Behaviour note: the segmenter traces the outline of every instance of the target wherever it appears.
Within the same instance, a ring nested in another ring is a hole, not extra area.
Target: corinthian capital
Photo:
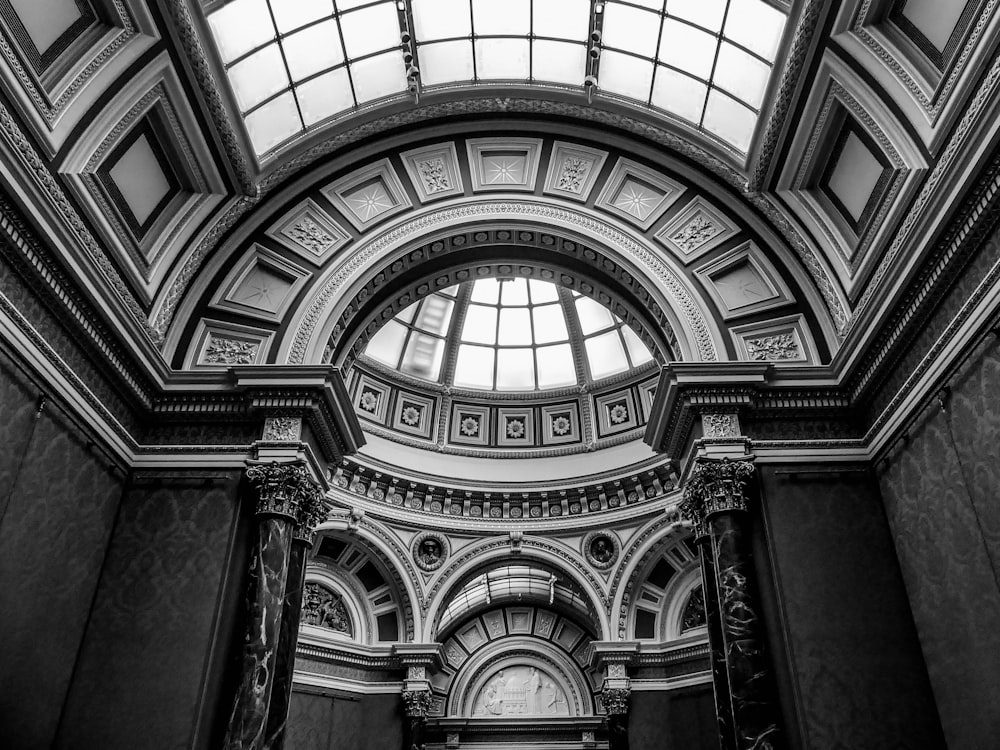
[[[629,706],[631,689],[626,687],[605,687],[601,692],[603,706],[608,715],[616,715],[627,714],[629,710]]]
[[[258,500],[256,511],[258,515],[283,515],[296,523],[296,536],[311,541],[312,530],[325,518],[322,491],[310,477],[303,462],[272,462],[249,465],[247,471],[247,477],[258,490]]]
[[[403,690],[402,695],[404,703],[405,714],[409,717],[426,717],[431,705],[432,697],[430,690]]]
[[[719,459],[698,458],[685,487],[683,500],[680,506],[681,515],[694,524],[696,539],[707,535],[707,521],[712,514],[747,509],[747,500],[746,486],[755,469],[751,458],[734,460],[727,458]]]

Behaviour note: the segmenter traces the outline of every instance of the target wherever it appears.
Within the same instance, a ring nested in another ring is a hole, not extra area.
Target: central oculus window
[[[671,115],[745,153],[749,149],[787,20],[784,12],[765,0],[234,0],[212,3],[207,23],[254,150],[259,157],[340,117],[381,102],[401,100],[424,91],[498,83],[555,87],[584,94],[589,76],[597,94]]]
[[[377,332],[367,344],[365,356],[399,372],[422,379],[462,388],[491,391],[540,391],[578,386],[632,370],[651,361],[653,356],[633,330],[609,310],[588,297],[547,282],[520,278],[501,280],[491,278],[469,282],[432,294],[404,309]]]

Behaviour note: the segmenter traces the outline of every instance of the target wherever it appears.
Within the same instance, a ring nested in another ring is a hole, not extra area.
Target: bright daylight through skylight
[[[510,82],[568,88],[585,96],[588,76],[596,80],[596,96],[607,96],[668,113],[744,152],[749,148],[786,20],[783,12],[760,0],[378,0],[233,0],[209,14],[209,24],[254,150],[261,156],[332,119],[372,103],[406,96],[411,83],[418,93],[458,85]],[[403,56],[409,51],[416,53],[412,61]]]
[[[639,337],[614,314],[589,298],[545,282],[520,278],[503,281],[483,279],[448,288],[412,304],[381,328],[369,342],[365,355],[391,368],[422,379],[478,390],[531,391],[573,386],[628,371],[654,359]],[[456,356],[448,356],[453,347],[457,347]]]

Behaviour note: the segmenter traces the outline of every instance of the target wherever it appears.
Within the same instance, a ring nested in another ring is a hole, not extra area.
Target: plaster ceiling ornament
[[[616,562],[620,554],[621,547],[617,538],[613,533],[604,531],[592,531],[584,538],[583,545],[584,555],[591,566],[602,571],[610,569]]]
[[[420,569],[429,572],[435,571],[441,567],[449,555],[449,545],[446,538],[440,534],[432,532],[424,532],[415,537],[411,546],[411,550],[414,561]]]

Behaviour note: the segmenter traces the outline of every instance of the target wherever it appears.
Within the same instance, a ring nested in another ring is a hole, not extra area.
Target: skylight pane
[[[615,324],[610,311],[590,298],[583,296],[577,298],[575,303],[582,331],[584,336],[603,329]]]
[[[420,305],[420,301],[411,304],[394,317],[398,320],[407,323],[411,323]]]
[[[417,41],[425,41],[470,36],[472,32],[471,25],[470,6],[468,0],[411,0],[415,34]]]
[[[634,330],[626,325],[620,329],[624,339],[627,350],[634,366],[638,366],[646,363],[652,360],[653,356]]]
[[[708,89],[707,85],[683,74],[661,66],[657,66],[651,101],[652,106],[659,107],[687,120],[697,126],[700,122]]]
[[[424,299],[417,317],[413,325],[424,331],[440,336],[447,334],[454,305],[453,301],[435,294]]]
[[[275,30],[265,0],[236,0],[211,14],[209,22],[223,61],[227,63],[274,38]]]
[[[586,339],[585,344],[591,376],[596,380],[627,370],[628,366],[621,338],[616,330]]]
[[[249,137],[257,155],[262,155],[293,135],[301,131],[302,125],[291,92],[286,92],[267,103],[247,116],[245,121]]]
[[[332,0],[295,0],[291,2],[278,0],[272,3],[271,7],[278,30],[282,33],[286,33],[322,18],[332,16],[334,11]]]
[[[480,279],[474,282],[471,298],[472,301],[487,304],[496,304],[499,299],[500,287],[501,285],[498,279],[492,278]]]
[[[352,64],[351,69],[357,100],[359,104],[370,101],[395,93],[405,91],[407,87],[401,53],[395,50],[388,53],[360,61]]]
[[[786,17],[778,10],[760,0],[731,0],[725,23],[724,35],[728,38],[770,61],[774,61]]]
[[[601,89],[645,102],[648,100],[653,69],[651,62],[613,51],[605,51],[602,56],[601,61],[599,85]]]
[[[531,321],[528,308],[511,308],[501,307],[500,311],[498,337],[498,345],[530,345],[532,341]]]
[[[398,46],[400,34],[395,3],[383,3],[344,14],[341,18],[340,22],[347,54],[352,59]]]
[[[300,80],[321,71],[342,64],[344,57],[336,22],[331,19],[291,35],[283,40],[282,45],[291,75],[294,80]]]
[[[463,40],[422,45],[418,47],[418,56],[421,82],[427,86],[458,81],[471,81],[475,78],[471,42]]]
[[[353,107],[354,101],[346,68],[340,68],[315,78],[295,87],[305,125],[309,126]]]
[[[726,8],[726,0],[667,0],[666,8],[668,15],[684,19],[716,33],[721,30]]]
[[[561,305],[556,304],[533,308],[532,313],[535,344],[542,344],[565,341],[568,337],[564,314]]]
[[[494,384],[493,377],[495,350],[491,348],[462,344],[459,349],[454,377],[454,382],[456,386],[491,390]]]
[[[444,340],[429,335],[415,330],[411,335],[406,348],[400,368],[404,372],[422,378],[430,380],[438,380],[444,347]]]
[[[480,39],[475,42],[476,50],[476,65],[478,79],[529,80],[530,75],[529,58],[529,44],[528,40],[512,39]]]
[[[228,72],[240,109],[245,111],[278,92],[289,87],[290,83],[286,74],[278,45],[274,43],[255,53],[234,66]]]
[[[756,58],[727,43],[723,43],[720,48],[713,82],[756,109],[760,107],[769,78],[770,67]]]
[[[587,51],[585,45],[541,40],[537,40],[533,43],[532,74],[533,80],[560,83],[581,86],[586,75],[586,61]]]
[[[749,146],[757,118],[753,112],[727,95],[713,89],[709,94],[703,125],[705,129],[717,135],[745,154]]]
[[[527,280],[522,278],[515,278],[501,283],[502,294],[501,299],[502,304],[506,306],[523,305],[527,305],[529,301],[528,294]]]
[[[537,36],[544,36],[557,38],[583,40],[587,38],[590,30],[590,0],[533,0],[533,33]]]
[[[542,304],[556,302],[559,300],[558,288],[550,282],[534,280],[528,280],[528,285],[530,293],[530,299],[532,304]]]
[[[467,309],[462,335],[462,341],[486,344],[496,344],[496,335],[497,313],[496,308],[473,304],[470,304]]]
[[[538,389],[543,389],[569,386],[577,384],[577,378],[571,349],[569,344],[561,344],[554,346],[536,348]]]
[[[509,35],[528,36],[530,29],[530,5],[529,0],[504,0],[500,3],[496,0],[472,0],[473,20],[476,35]]]
[[[706,81],[712,74],[712,68],[718,44],[717,38],[705,32],[696,29],[687,24],[674,20],[668,19],[664,21],[659,56],[660,61],[682,70]]]
[[[535,386],[535,379],[534,362],[532,350],[528,348],[522,349],[503,349],[497,350],[497,365],[496,386],[498,390],[533,390]]]
[[[405,342],[407,332],[407,328],[394,320],[390,320],[372,336],[365,349],[365,354],[373,359],[393,368],[397,367],[402,349]]]
[[[651,58],[655,56],[660,28],[660,14],[617,3],[607,3],[605,7],[602,43],[606,46],[630,51],[635,54]]]

